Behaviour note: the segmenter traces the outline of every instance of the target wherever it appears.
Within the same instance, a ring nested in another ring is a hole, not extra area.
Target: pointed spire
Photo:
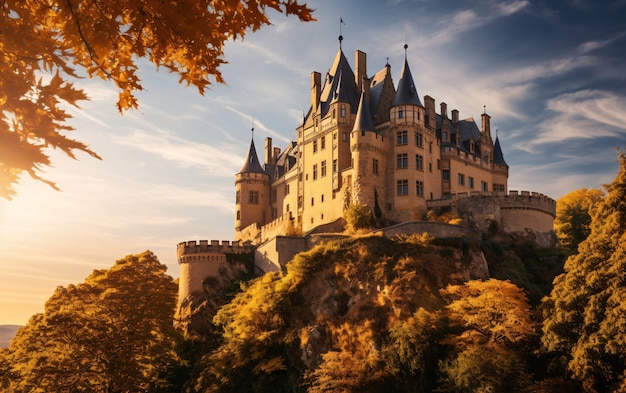
[[[365,98],[365,92],[362,91],[355,121],[352,131],[368,131],[377,132],[372,121],[372,117],[370,113],[369,106]]]
[[[405,59],[397,89],[392,105],[393,106],[405,104],[409,104],[423,106],[419,98],[408,63],[407,56],[407,51],[408,45],[404,44],[405,54]]]
[[[251,142],[248,154],[245,162],[239,173],[265,173],[259,161],[255,147],[253,138],[251,138]],[[252,133],[254,132],[254,128],[252,128]]]
[[[496,132],[496,137],[494,145],[494,150],[493,155],[494,163],[500,165],[504,165],[508,167],[508,165],[504,159],[503,154],[497,133],[497,130]]]

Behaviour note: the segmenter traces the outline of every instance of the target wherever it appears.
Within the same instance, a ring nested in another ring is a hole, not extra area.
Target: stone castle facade
[[[437,114],[435,100],[427,95],[420,99],[406,56],[397,86],[393,82],[390,64],[372,75],[367,72],[366,53],[356,50],[354,71],[340,47],[324,80],[318,71],[311,74],[310,107],[297,129],[297,139],[282,149],[273,146],[271,138],[265,140],[263,163],[259,159],[253,139],[250,144],[245,163],[235,177],[236,210],[234,242],[185,242],[178,245],[177,255],[181,270],[179,301],[201,290],[205,277],[218,277],[234,267],[227,263],[226,255],[253,253],[257,271],[279,270],[295,253],[311,247],[310,235],[316,232],[335,232],[343,230],[343,212],[352,204],[367,205],[378,223],[394,224],[413,222],[404,227],[419,231],[419,222],[428,210],[443,211],[457,215],[475,231],[485,231],[491,222],[510,232],[529,230],[538,233],[551,233],[556,207],[555,200],[537,193],[508,191],[509,167],[504,158],[498,137],[492,135],[489,114],[482,113],[479,126],[473,118],[460,119],[458,110],[449,110],[442,101]],[[465,233],[453,228],[434,228],[425,226],[440,233]]]
[[[398,222],[421,219],[429,208],[429,202],[456,194],[473,192],[506,194],[509,168],[504,159],[498,138],[492,138],[489,114],[482,113],[480,126],[471,118],[461,119],[457,110],[448,113],[447,105],[441,102],[439,114],[435,110],[435,100],[428,96],[420,99],[408,63],[405,58],[397,89],[394,85],[389,64],[372,76],[368,76],[365,53],[356,50],[354,72],[340,48],[323,82],[320,73],[313,72],[311,78],[310,107],[297,130],[297,141],[291,143],[283,150],[273,147],[270,137],[265,140],[264,162],[260,162],[253,141],[244,165],[235,178],[236,202],[235,239],[259,244],[273,236],[289,232],[306,233],[340,219],[349,204],[368,205],[377,219],[386,222]]]

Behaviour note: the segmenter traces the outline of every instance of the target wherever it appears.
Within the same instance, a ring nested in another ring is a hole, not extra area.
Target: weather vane
[[[342,18],[343,17],[340,17],[339,32],[338,41],[339,39],[340,48],[341,50],[341,45],[343,40],[342,31],[342,25],[345,25],[345,23]]]

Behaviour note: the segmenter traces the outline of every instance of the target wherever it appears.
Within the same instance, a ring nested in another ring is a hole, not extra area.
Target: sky
[[[215,85],[202,97],[195,89],[178,84],[177,77],[144,62],[140,74],[145,90],[138,94],[140,109],[120,115],[115,108],[117,93],[111,82],[83,79],[76,82],[92,99],[73,110],[72,137],[86,143],[104,159],[100,161],[82,153],[75,161],[53,151],[53,166],[42,175],[59,185],[61,192],[25,176],[17,187],[18,196],[10,201],[0,199],[0,324],[25,324],[31,315],[40,313],[57,286],[80,283],[95,269],[109,268],[118,259],[150,249],[167,265],[170,276],[177,278],[176,243],[191,240],[232,240],[234,232],[234,175],[242,167],[254,126],[255,145],[262,148],[265,137],[273,138],[273,146],[284,148],[295,136],[295,130],[309,106],[310,73],[328,71],[339,48],[340,17],[343,51],[354,69],[354,51],[366,51],[369,76],[390,64],[395,84],[399,80],[406,40],[408,61],[419,93],[447,103],[449,111],[458,108],[460,117],[479,120],[484,108],[491,117],[492,131],[497,128],[504,156],[510,167],[509,189],[541,192],[555,199],[580,188],[599,188],[613,180],[618,170],[616,147],[626,148],[626,1],[427,0],[309,1],[318,21],[306,23],[269,11],[273,25],[247,35],[243,41],[230,41],[226,47],[227,64],[221,68],[226,85]]]

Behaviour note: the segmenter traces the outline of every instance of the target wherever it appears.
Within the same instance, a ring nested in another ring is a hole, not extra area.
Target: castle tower
[[[387,199],[391,201],[392,220],[420,219],[426,211],[426,200],[436,198],[441,194],[441,180],[439,168],[439,145],[436,133],[436,118],[434,110],[434,100],[426,95],[425,100],[426,106],[422,105],[408,63],[406,51],[408,47],[405,43],[405,59],[398,84],[398,88],[390,109],[390,145],[393,153],[389,155],[388,166],[395,169],[387,181]]]
[[[388,152],[387,143],[382,135],[376,129],[373,123],[365,91],[361,95],[354,125],[351,134],[351,148],[354,182],[352,189],[352,203],[368,205],[377,218],[382,218],[382,207],[386,204],[384,191],[386,186],[385,177],[387,170],[387,162],[386,158]]]
[[[263,168],[258,158],[253,139],[252,139],[246,160],[242,168],[235,176],[236,204],[235,231],[235,240],[251,240],[260,234],[260,227],[266,224],[270,218],[270,177]]]

